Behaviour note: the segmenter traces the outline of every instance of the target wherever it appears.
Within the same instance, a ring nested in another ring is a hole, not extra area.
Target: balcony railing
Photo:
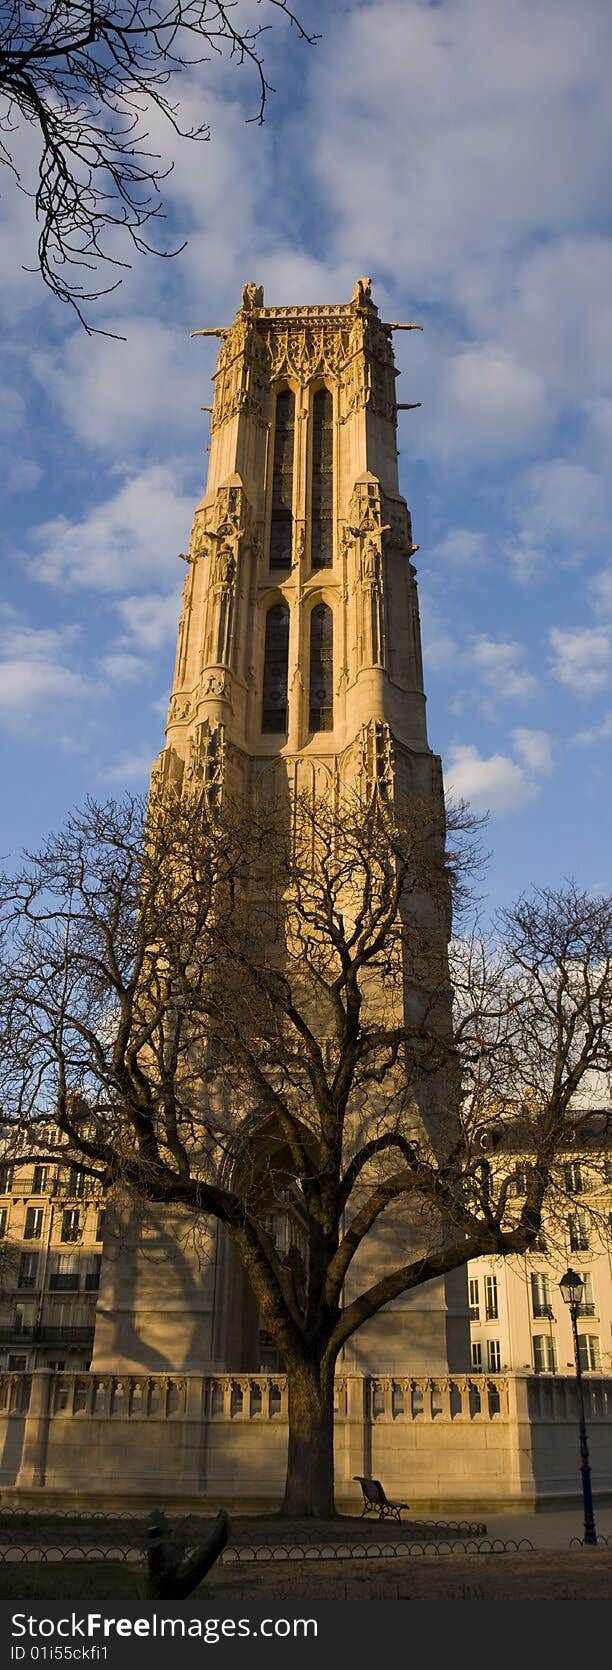
[[[0,1326],[0,1344],[28,1343],[57,1344],[63,1343],[88,1345],[93,1342],[94,1330],[93,1325],[66,1326],[43,1322],[29,1326],[7,1325]]]
[[[100,1187],[94,1183],[87,1180],[82,1185],[69,1182],[58,1182],[51,1184],[48,1193],[55,1198],[71,1199],[77,1201],[85,1201],[93,1199],[99,1199],[101,1195]]]

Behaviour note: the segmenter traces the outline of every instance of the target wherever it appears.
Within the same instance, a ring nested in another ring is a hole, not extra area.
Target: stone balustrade
[[[200,1412],[202,1419],[287,1419],[287,1383],[285,1374],[192,1376],[138,1375],[63,1371],[48,1374],[48,1411],[50,1415],[103,1417],[181,1419],[187,1412],[189,1387],[201,1387]],[[367,1377],[338,1375],[335,1384],[335,1413],[340,1420],[349,1414],[349,1385],[355,1381],[366,1389],[365,1410],[371,1420],[491,1419],[508,1412],[508,1380],[499,1376],[459,1376],[435,1379],[428,1377]],[[32,1375],[15,1372],[0,1374],[0,1414],[27,1411]]]
[[[86,1495],[104,1506],[148,1497],[193,1504],[205,1498],[278,1501],[283,1485],[287,1438],[287,1384],[285,1374],[150,1375],[37,1371],[0,1373],[0,1485],[5,1500],[46,1492],[56,1500]],[[389,1494],[424,1506],[456,1508],[458,1504],[515,1506],[575,1496],[579,1487],[577,1460],[577,1391],[574,1377],[469,1374],[434,1377],[368,1376],[338,1373],[335,1386],[335,1448],[338,1499],[358,1501],[355,1475],[381,1477]],[[612,1379],[591,1375],[583,1381],[596,1493],[612,1490]]]

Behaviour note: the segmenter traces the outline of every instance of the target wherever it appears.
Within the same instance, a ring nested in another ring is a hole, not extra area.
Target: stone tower
[[[441,766],[427,742],[419,618],[410,514],[398,488],[397,408],[392,332],[399,327],[381,322],[367,279],[359,279],[348,304],[265,308],[262,290],[248,283],[231,327],[202,333],[221,336],[211,414],[210,459],[206,492],[195,513],[184,586],[166,746],[154,771],[154,783],[196,781],[213,799],[223,792],[268,800],[284,789],[335,795],[341,783],[442,802]],[[258,1369],[255,1319],[243,1277],[223,1236],[201,1281],[182,1271],[172,1285],[171,1235],[163,1235],[163,1288],[134,1265],[123,1305],[126,1343],[135,1308],[150,1346],[162,1336],[174,1339],[172,1368]],[[347,1345],[345,1363],[370,1371],[436,1372],[467,1365],[467,1311],[463,1273],[398,1299]],[[133,1328],[124,1353],[101,1322],[96,1335],[96,1366],[139,1366]],[[448,916],[437,929],[445,960]],[[107,1321],[121,1309],[108,1293]],[[378,1250],[368,1243],[374,1269]]]
[[[332,788],[335,777],[356,779],[364,772],[417,793],[442,793],[439,762],[427,744],[419,622],[410,514],[399,492],[396,437],[397,410],[391,326],[381,323],[366,280],[359,280],[349,304],[290,308],[264,307],[262,290],[246,284],[241,309],[222,339],[216,372],[207,491],[195,514],[185,584],[162,773],[195,775],[214,792],[224,779],[234,793],[256,794],[262,778],[283,772],[296,787]]]

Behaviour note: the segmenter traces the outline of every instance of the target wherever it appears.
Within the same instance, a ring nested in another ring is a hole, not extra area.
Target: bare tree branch
[[[88,334],[95,329],[84,317],[83,306],[115,291],[129,261],[119,256],[116,233],[127,236],[135,250],[170,257],[183,250],[157,248],[148,240],[165,214],[161,190],[174,165],[165,165],[150,143],[150,127],[160,116],[176,136],[200,143],[210,138],[209,124],[183,125],[177,91],[181,76],[197,70],[216,53],[252,70],[256,87],[254,120],[262,124],[268,94],[273,91],[264,69],[262,38],[271,25],[265,22],[247,23],[233,0],[10,0],[0,16],[0,141],[0,157],[21,191],[33,197],[38,229],[38,261],[43,280],[58,299],[72,306]],[[33,193],[23,180],[17,160],[16,132],[23,122],[37,133],[40,144],[37,185]],[[271,18],[282,14],[303,42],[315,43],[287,0],[262,0]],[[93,280],[101,268],[109,272],[109,283]]]

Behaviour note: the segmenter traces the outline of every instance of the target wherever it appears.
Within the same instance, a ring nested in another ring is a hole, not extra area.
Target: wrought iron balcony
[[[0,1325],[0,1344],[11,1344],[28,1343],[89,1345],[93,1343],[94,1329],[93,1325],[56,1325],[44,1322],[29,1326],[9,1325]]]

